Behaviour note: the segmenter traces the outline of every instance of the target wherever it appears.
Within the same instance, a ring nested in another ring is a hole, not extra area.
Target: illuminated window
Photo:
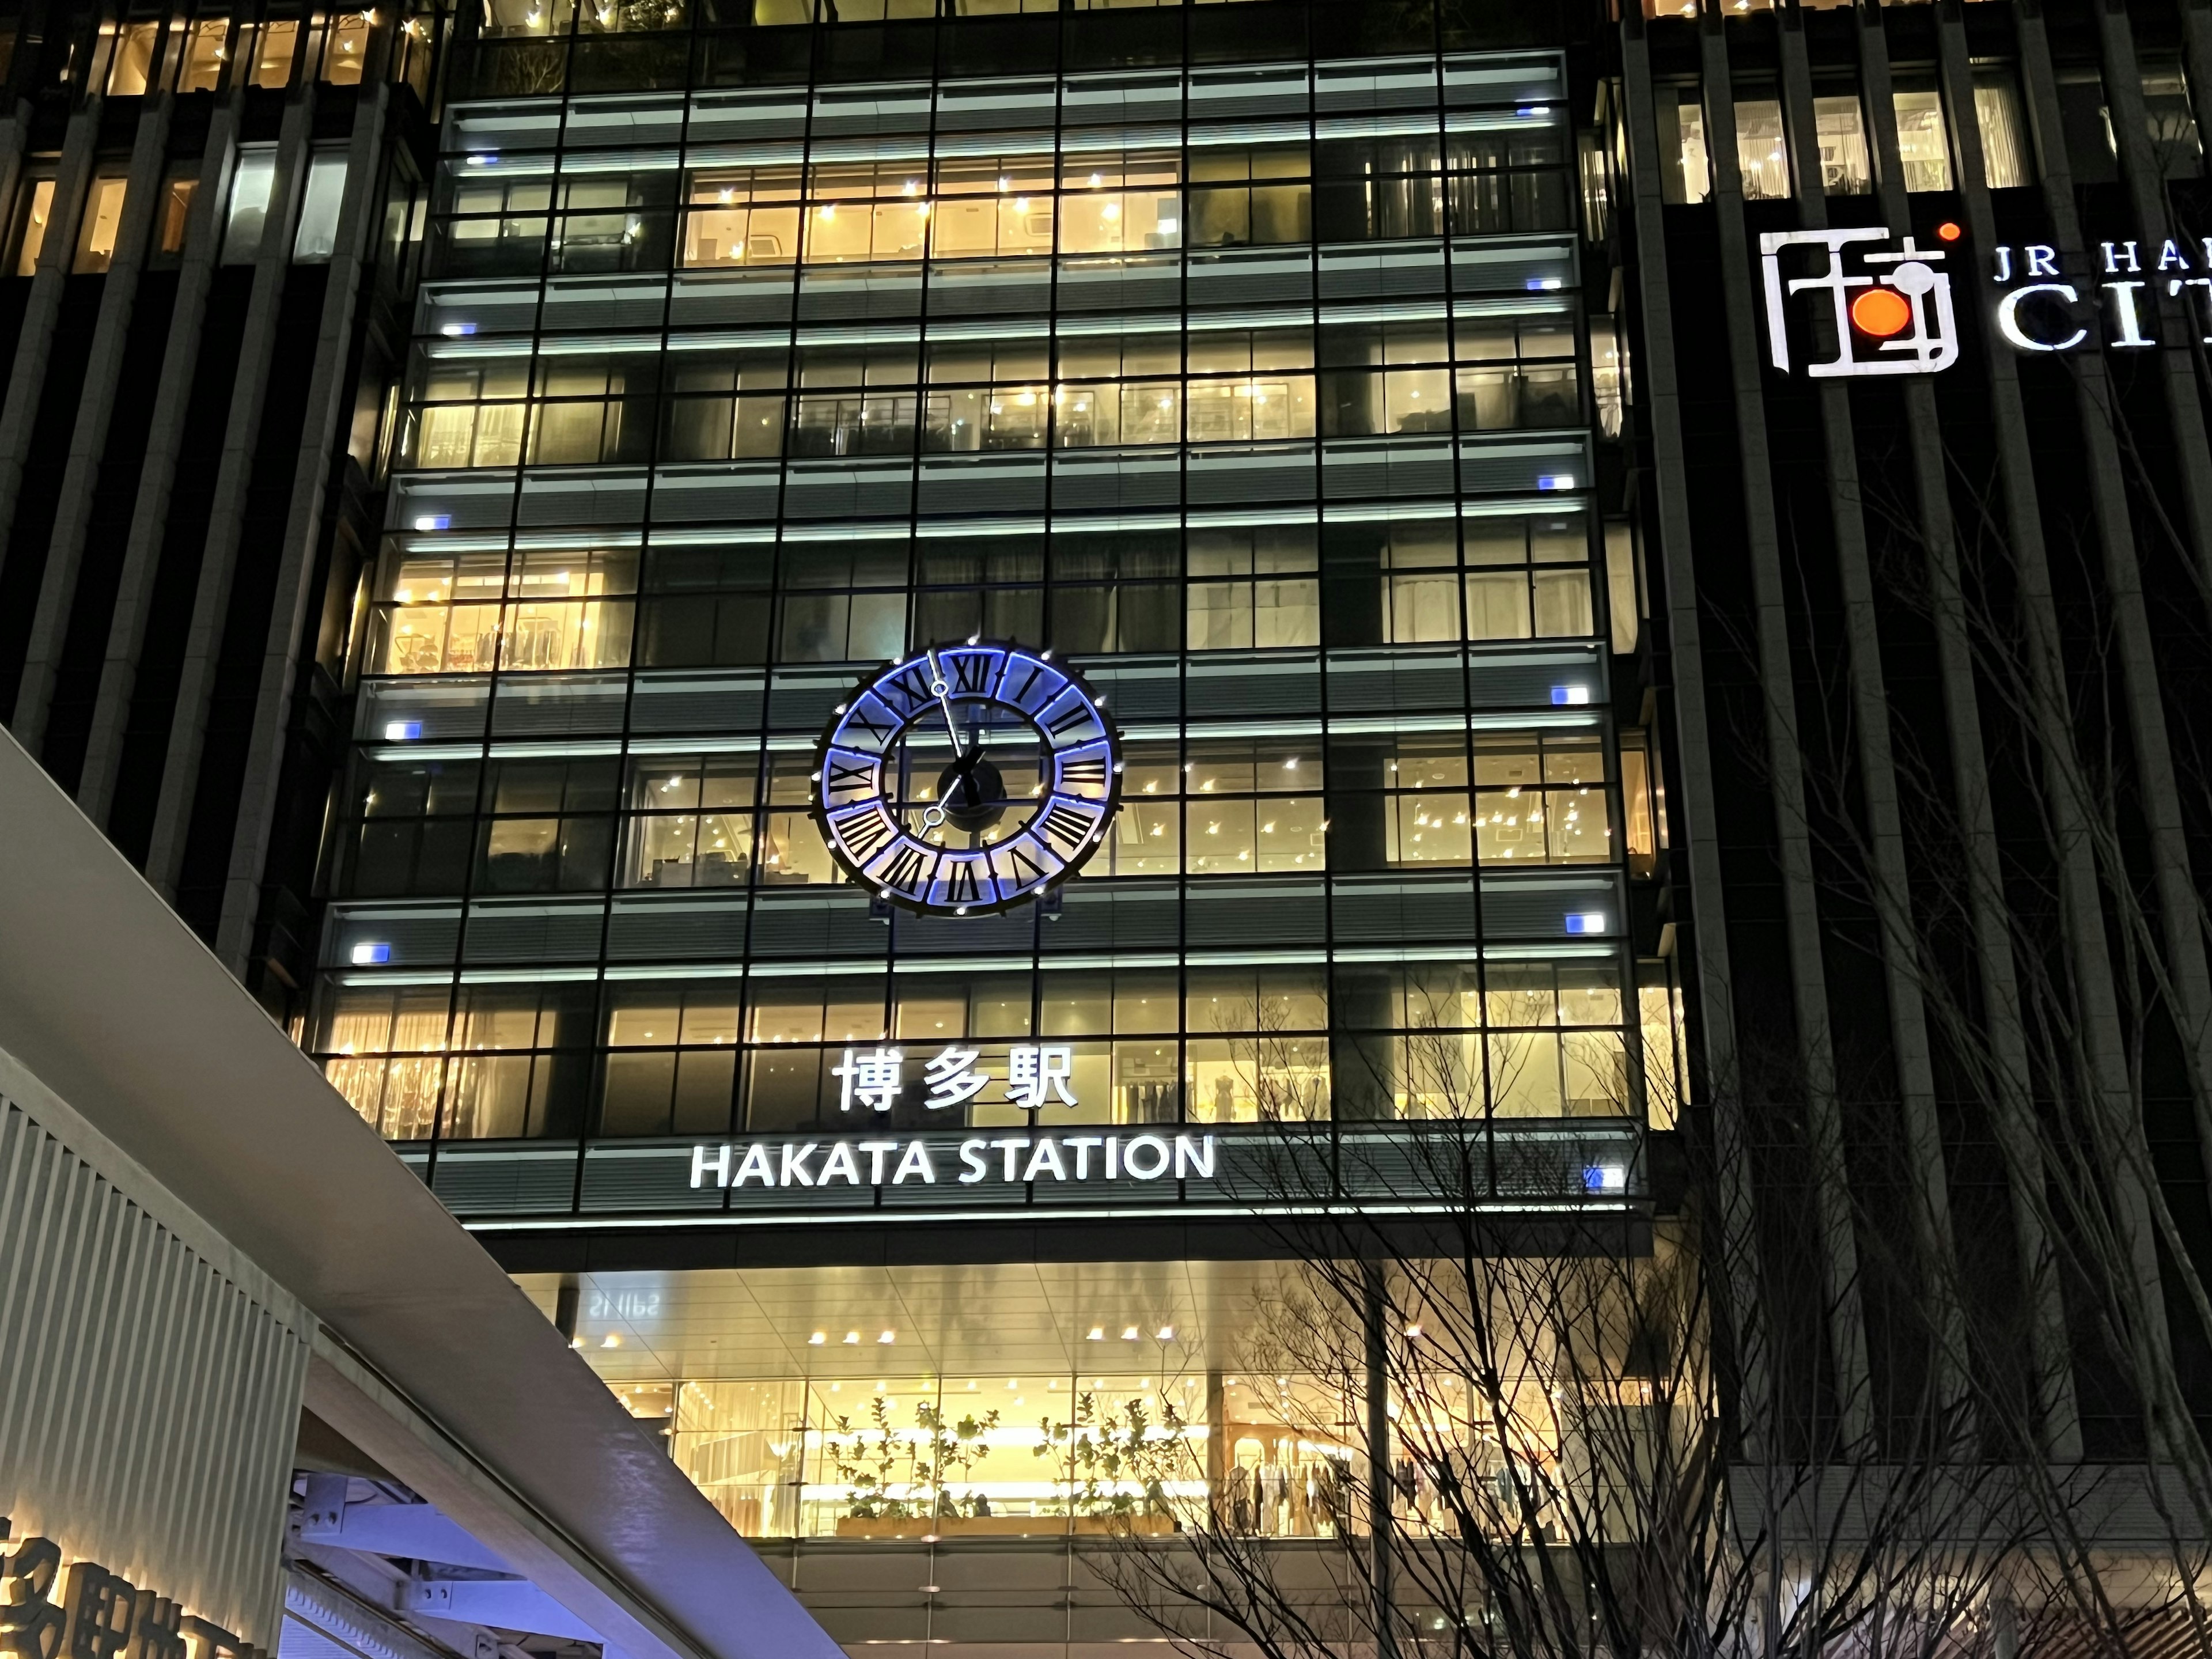
[[[1872,179],[1863,112],[1856,95],[1815,97],[1814,106],[1824,193],[1831,195],[1863,195],[1871,192]]]
[[[1905,188],[1913,192],[1948,191],[1951,187],[1951,164],[1948,137],[1940,96],[1935,90],[1899,89],[1893,94]]]
[[[55,181],[51,178],[33,179],[17,228],[15,275],[30,276],[35,272],[53,209]]]
[[[73,267],[77,273],[104,272],[108,270],[114,254],[127,188],[127,180],[120,175],[96,177],[92,182],[80,230],[78,246]]]

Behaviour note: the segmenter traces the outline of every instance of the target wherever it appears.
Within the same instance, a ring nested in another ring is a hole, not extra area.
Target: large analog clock
[[[1002,910],[1038,896],[1079,869],[1103,842],[1118,802],[1121,763],[1119,740],[1099,696],[1050,653],[999,642],[972,641],[933,647],[882,670],[857,686],[823,732],[815,781],[815,813],[832,854],[856,881],[878,896],[924,914],[975,915]]]

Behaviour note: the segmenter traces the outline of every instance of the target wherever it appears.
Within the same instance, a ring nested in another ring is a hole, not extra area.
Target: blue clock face
[[[1002,910],[1036,897],[1076,872],[1102,845],[1118,802],[1121,763],[1118,740],[1100,697],[1048,653],[981,641],[938,647],[884,669],[857,687],[823,732],[815,781],[815,813],[831,853],[860,885],[903,907],[929,914],[976,915]]]

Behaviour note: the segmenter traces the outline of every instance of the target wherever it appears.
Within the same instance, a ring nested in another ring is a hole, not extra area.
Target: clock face
[[[823,732],[815,782],[815,812],[831,853],[860,885],[904,907],[930,914],[970,915],[1002,910],[1036,897],[1077,871],[1102,844],[1117,805],[1121,767],[1118,739],[1098,696],[1049,653],[996,642],[969,642],[935,647],[881,671],[857,687]]]

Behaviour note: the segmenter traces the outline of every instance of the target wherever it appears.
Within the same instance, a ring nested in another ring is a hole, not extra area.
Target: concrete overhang
[[[322,1327],[307,1386],[309,1409],[546,1591],[628,1659],[841,1659],[841,1650],[514,1284],[16,743],[0,732],[0,1048],[8,1051],[244,1256],[310,1310]]]

